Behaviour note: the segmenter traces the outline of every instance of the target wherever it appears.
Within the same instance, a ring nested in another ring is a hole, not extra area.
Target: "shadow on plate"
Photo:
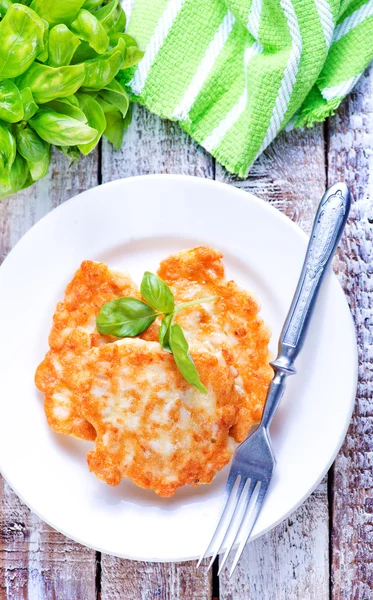
[[[205,500],[207,496],[213,497],[222,492],[228,475],[229,466],[226,466],[222,471],[217,474],[211,484],[194,487],[190,485],[185,486],[179,489],[174,496],[167,498],[162,498],[156,495],[152,490],[148,490],[137,487],[129,480],[123,480],[118,486],[112,487],[97,481],[97,489],[96,500],[104,505],[117,505],[123,502],[161,510],[168,510],[177,509],[181,506],[197,500]]]

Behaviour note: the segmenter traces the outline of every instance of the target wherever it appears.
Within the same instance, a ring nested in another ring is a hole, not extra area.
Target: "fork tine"
[[[243,539],[240,543],[236,552],[234,560],[230,570],[229,577],[231,577],[236,567],[244,549],[248,541],[256,522],[260,512],[268,488],[268,484],[261,481],[261,484],[256,501],[252,511],[249,512],[249,516],[247,520],[247,523],[243,522],[243,527],[241,528],[246,528],[246,523],[248,526],[247,532]]]
[[[221,538],[221,533],[224,539],[226,529],[221,527],[229,512],[232,505],[237,496],[237,492],[239,489],[241,479],[239,474],[232,470],[229,474],[228,480],[226,485],[226,489],[231,489],[227,496],[221,514],[220,518],[213,535],[206,549],[200,558],[197,564],[197,569],[215,543],[216,539]],[[208,571],[216,557],[217,551],[213,556],[209,564]],[[234,515],[235,505],[232,514]],[[218,549],[221,545],[221,541],[218,546]]]
[[[233,547],[241,530],[242,524],[245,519],[247,512],[253,493],[258,482],[256,479],[250,478],[246,481],[250,481],[249,485],[246,491],[246,498],[243,499],[245,505],[243,510],[243,514],[241,515],[236,528],[234,532],[231,540],[227,547],[221,562],[219,566],[218,574],[219,576]]]
[[[233,509],[230,514],[228,523],[227,523],[225,528],[222,528],[222,536],[220,536],[220,542],[213,554],[208,568],[211,567],[217,555],[220,553],[221,549],[225,542],[229,533],[231,527],[235,520],[238,505],[239,505],[243,490],[247,480],[244,480],[241,475],[240,480],[235,497],[233,503]]]

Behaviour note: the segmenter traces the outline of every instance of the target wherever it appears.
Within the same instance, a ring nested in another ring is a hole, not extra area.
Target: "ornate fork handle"
[[[269,388],[261,425],[267,429],[284,391],[286,376],[295,372],[293,364],[303,344],[310,318],[312,314],[321,282],[334,254],[347,220],[351,202],[349,188],[343,183],[337,183],[328,189],[321,200],[315,219],[302,271],[292,303],[280,337],[278,358],[271,364],[275,370],[275,375]]]

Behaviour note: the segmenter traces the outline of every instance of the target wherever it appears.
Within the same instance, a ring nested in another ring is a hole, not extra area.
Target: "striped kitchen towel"
[[[162,117],[178,121],[188,133],[230,171],[244,177],[255,159],[285,126],[309,126],[333,113],[373,58],[373,0],[135,0],[128,32],[135,37],[144,53],[142,60],[131,72],[124,71],[124,83],[134,99]]]

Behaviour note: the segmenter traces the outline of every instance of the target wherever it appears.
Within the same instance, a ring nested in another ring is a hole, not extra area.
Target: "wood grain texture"
[[[329,518],[327,498],[327,480],[325,479],[305,503],[286,520],[272,531],[248,545],[234,574],[229,581],[225,572],[220,579],[220,600],[325,600],[329,598]]]
[[[239,188],[250,192],[267,201],[283,212],[301,227],[306,233],[310,230],[315,212],[317,206],[325,189],[326,174],[323,126],[318,125],[311,129],[301,130],[294,130],[288,133],[281,133],[278,137],[258,159],[252,166],[247,179],[243,180],[229,174],[217,163],[216,168],[216,179],[234,185]]]
[[[116,153],[110,144],[104,143],[102,154],[102,181],[104,182],[130,176],[152,173],[177,173],[213,178],[213,160],[199,147],[174,123],[162,121],[156,116],[139,106],[135,106],[133,119],[121,150]],[[128,561],[102,555],[101,562],[101,600],[212,600],[211,573],[206,573],[206,568],[196,569],[196,562],[175,564],[165,563],[154,564]]]
[[[356,324],[359,352],[359,383],[355,410],[346,440],[335,462],[332,495],[332,600],[370,600],[373,596],[373,476],[372,467],[373,445],[373,219],[373,68],[369,68],[330,124],[329,151],[329,184],[342,179],[350,186],[354,201],[336,265],[340,280],[348,297]]]
[[[247,546],[233,577],[229,580],[227,576],[228,570],[224,571],[220,579],[220,600],[327,600],[329,596],[329,523],[327,485],[325,480],[307,501],[287,520],[271,532]],[[316,207],[325,189],[326,177],[323,126],[318,126],[311,130],[283,133],[254,164],[248,178],[243,181],[230,176],[218,165],[216,173],[217,179],[231,183],[268,201],[286,214],[308,232],[312,224]]]
[[[196,562],[172,563],[151,563],[123,560],[110,556],[102,556],[101,600],[212,600],[212,589],[211,574],[206,572],[205,568],[196,569]]]
[[[73,542],[46,525],[24,505],[10,489],[4,481],[0,478],[0,600],[96,600],[95,578],[96,568],[96,559],[95,552]],[[68,171],[68,161],[59,153],[55,153],[48,177],[27,190],[0,202],[0,256],[2,260],[20,237],[38,220],[56,206],[77,193],[97,184],[97,153],[92,154],[72,169]]]
[[[159,173],[174,173],[185,174],[209,178],[213,177],[213,159],[185,133],[180,128],[177,124],[169,121],[163,121],[158,117],[137,104],[134,108],[132,122],[129,129],[125,134],[124,142],[120,151],[115,151],[109,142],[103,140],[102,161],[102,183],[131,176]]]

